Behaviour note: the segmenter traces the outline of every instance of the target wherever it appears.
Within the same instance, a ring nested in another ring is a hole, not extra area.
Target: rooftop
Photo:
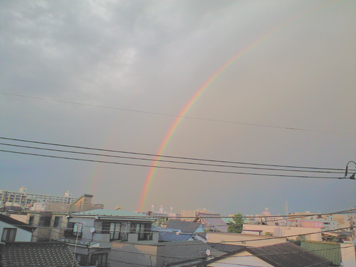
[[[65,243],[57,242],[11,242],[4,244],[0,245],[0,252],[1,256],[0,265],[4,267],[34,266],[46,266],[57,267],[70,266],[77,267],[79,266],[73,255],[68,247]]]
[[[146,215],[141,214],[130,211],[119,210],[101,209],[96,209],[94,210],[84,211],[82,212],[72,213],[71,216],[99,216],[114,217],[132,217],[147,218],[151,218]]]

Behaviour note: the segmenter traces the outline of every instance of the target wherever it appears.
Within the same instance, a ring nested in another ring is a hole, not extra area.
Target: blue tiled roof
[[[190,234],[182,234],[182,233],[177,235],[176,233],[166,232],[160,232],[159,235],[159,241],[162,242],[175,242],[186,241],[190,238],[193,236]]]

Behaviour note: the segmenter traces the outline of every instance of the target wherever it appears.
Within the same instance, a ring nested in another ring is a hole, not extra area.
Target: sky
[[[356,159],[355,101],[356,97],[356,2],[351,0],[329,1],[322,0],[278,1],[133,1],[0,1],[0,124],[2,137],[142,153],[156,154],[172,125],[195,94],[214,74],[218,74],[187,112],[166,146],[164,155],[242,162],[344,169],[348,161]],[[289,211],[333,212],[354,207],[356,198],[356,182],[351,180],[325,179],[307,179],[156,169],[142,210],[150,210],[152,204],[176,211],[204,208],[226,215],[234,213],[257,214],[267,208],[274,214],[284,214],[286,200],[289,204]],[[62,195],[68,190],[77,197],[85,193],[94,195],[93,203],[103,203],[107,209],[119,206],[125,210],[137,210],[150,168],[59,159],[0,152],[0,190],[16,191],[24,185],[30,193]],[[33,150],[0,145],[0,149],[7,150],[86,158],[87,156]],[[152,164],[147,162],[91,156],[95,160]],[[12,141],[0,140],[1,143],[22,144]],[[290,176],[301,174],[291,171]]]

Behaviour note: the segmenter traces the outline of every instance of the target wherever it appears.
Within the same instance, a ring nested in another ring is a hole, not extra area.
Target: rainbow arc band
[[[274,28],[261,36],[249,44],[241,50],[220,67],[196,92],[193,96],[184,107],[169,129],[165,137],[161,143],[156,155],[163,155],[169,143],[178,127],[186,115],[192,107],[202,95],[217,78],[229,67],[237,60],[264,41],[268,39],[275,34],[288,26],[293,23],[296,22],[317,11],[319,11],[331,6],[333,4],[341,2],[341,0],[337,1],[327,2],[320,6],[311,9],[296,15],[283,23],[278,25]],[[138,207],[138,211],[142,211],[145,203],[146,198],[152,182],[160,156],[156,156],[153,161],[147,175],[139,202]]]

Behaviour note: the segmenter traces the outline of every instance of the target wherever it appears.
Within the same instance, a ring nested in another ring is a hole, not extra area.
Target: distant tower
[[[72,197],[72,194],[68,191],[70,190],[67,190],[64,195],[66,197]]]
[[[154,214],[155,210],[155,205],[154,204],[150,207],[152,207],[152,211]]]
[[[23,186],[19,188],[19,193],[24,193],[25,194],[27,190],[28,189]]]
[[[164,209],[162,204],[159,210],[159,213],[163,214],[164,213]]]

